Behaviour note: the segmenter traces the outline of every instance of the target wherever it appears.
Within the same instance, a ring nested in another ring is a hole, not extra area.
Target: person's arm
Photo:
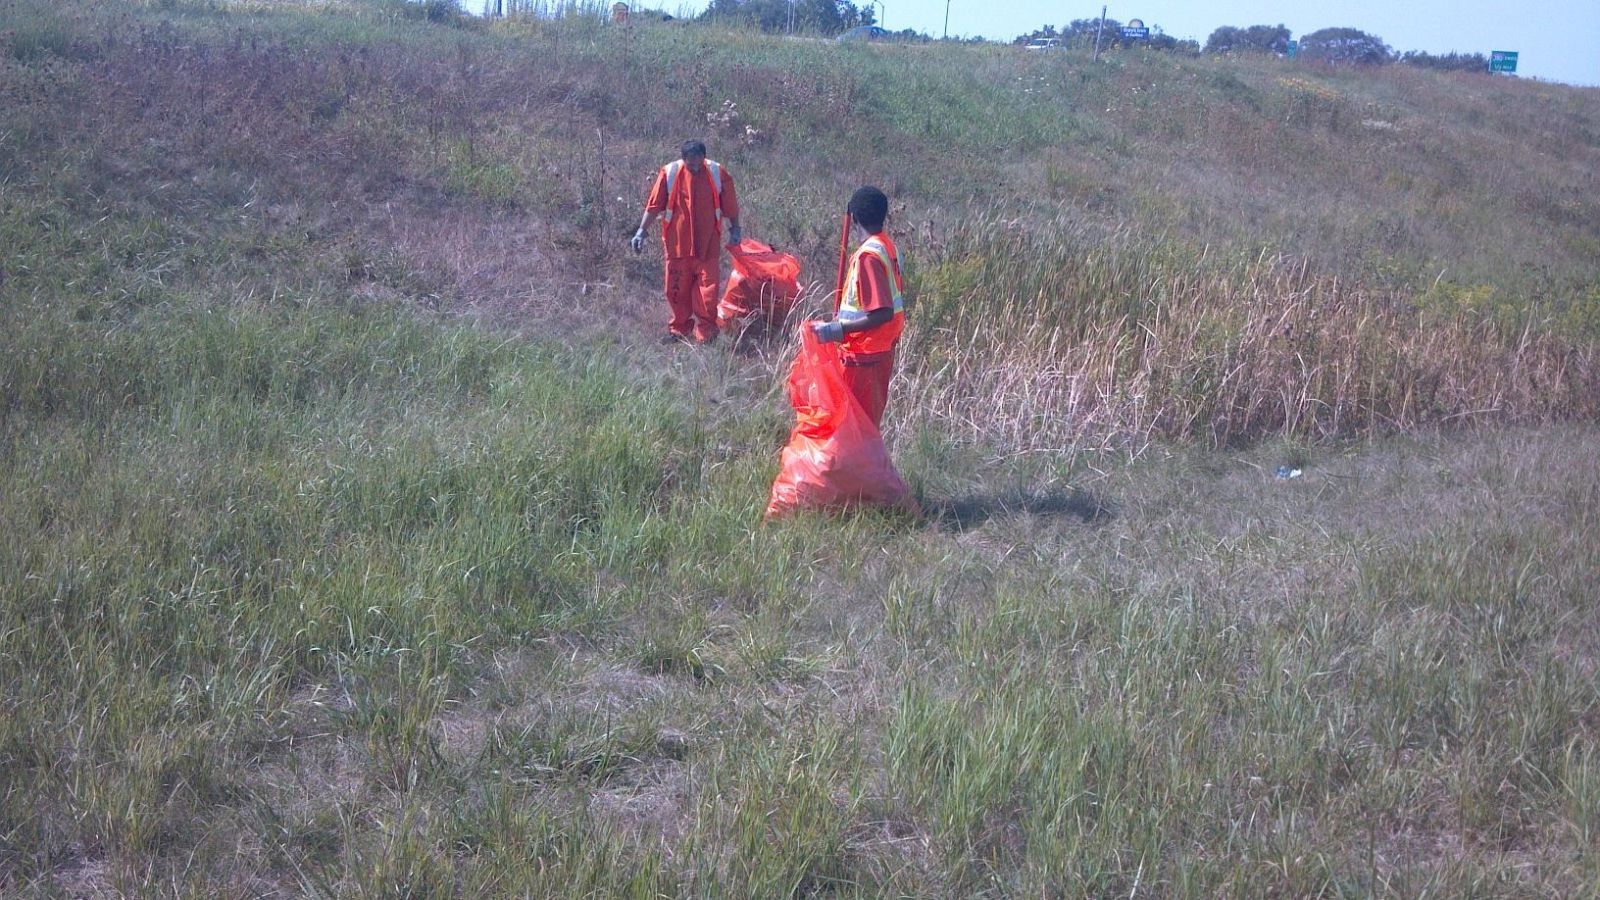
[[[665,183],[665,170],[658,173],[649,195],[637,230],[629,244],[636,254],[642,251],[644,238],[649,229],[667,208],[667,201]]]
[[[895,316],[892,308],[881,308],[868,311],[865,317],[848,321],[840,321],[842,334],[848,334],[868,330],[882,325],[890,321]]]
[[[719,197],[720,209],[723,218],[728,224],[727,238],[726,245],[730,247],[736,246],[740,242],[742,235],[740,224],[740,213],[736,190],[732,176],[724,167],[722,175],[722,189]]]
[[[818,337],[826,342],[841,341],[845,335],[878,327],[890,321],[895,314],[888,280],[890,276],[884,267],[882,261],[875,256],[868,256],[862,261],[857,274],[857,296],[861,298],[866,309],[865,316],[847,321],[837,317],[832,322],[820,323],[814,328]]]

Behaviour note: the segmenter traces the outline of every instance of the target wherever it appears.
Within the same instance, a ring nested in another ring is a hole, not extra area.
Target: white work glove
[[[645,232],[643,228],[639,228],[629,242],[631,249],[637,254],[642,252],[645,236]]]
[[[836,320],[827,322],[815,322],[811,324],[814,335],[821,343],[834,343],[842,341],[844,336],[843,324]]]

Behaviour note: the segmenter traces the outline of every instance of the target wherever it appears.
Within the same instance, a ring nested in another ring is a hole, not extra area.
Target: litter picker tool
[[[842,299],[845,282],[849,252],[849,241],[851,234],[852,217],[848,210],[843,214],[836,283],[836,289],[833,296],[835,310]]]

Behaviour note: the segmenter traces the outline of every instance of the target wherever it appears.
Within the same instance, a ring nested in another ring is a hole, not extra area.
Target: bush
[[[1394,60],[1393,50],[1378,37],[1353,28],[1325,28],[1307,35],[1301,41],[1301,55],[1308,59],[1316,59],[1332,63],[1345,63],[1361,65],[1380,65]]]
[[[404,18],[425,20],[430,22],[444,24],[455,24],[463,17],[464,13],[460,5],[460,0],[390,0],[385,5],[395,11]]]
[[[423,0],[424,16],[429,22],[446,23],[453,22],[463,15],[458,0]]]
[[[1489,59],[1481,53],[1452,53],[1436,55],[1420,51],[1408,51],[1400,57],[1400,62],[1421,68],[1445,71],[1463,71],[1488,73]]]
[[[1219,27],[1209,37],[1204,48],[1207,53],[1222,53],[1243,52],[1283,54],[1287,52],[1291,32],[1285,25],[1274,26],[1256,25],[1244,29],[1228,26]]]

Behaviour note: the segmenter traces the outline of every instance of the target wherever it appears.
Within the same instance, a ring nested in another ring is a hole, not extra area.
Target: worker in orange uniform
[[[879,188],[868,186],[856,190],[847,208],[861,243],[851,257],[834,319],[812,324],[819,341],[840,342],[845,382],[875,425],[880,425],[887,404],[890,380],[893,372],[895,346],[904,328],[904,291],[897,250],[884,228],[888,212],[888,198]]]
[[[672,314],[663,343],[694,341],[706,344],[716,339],[718,332],[716,309],[720,267],[722,221],[728,221],[728,246],[736,246],[741,238],[738,201],[732,177],[718,162],[707,159],[705,143],[694,139],[681,145],[681,159],[661,167],[654,180],[639,227],[629,244],[636,253],[642,251],[645,234],[658,217],[664,221],[662,232],[665,255],[665,295]]]

